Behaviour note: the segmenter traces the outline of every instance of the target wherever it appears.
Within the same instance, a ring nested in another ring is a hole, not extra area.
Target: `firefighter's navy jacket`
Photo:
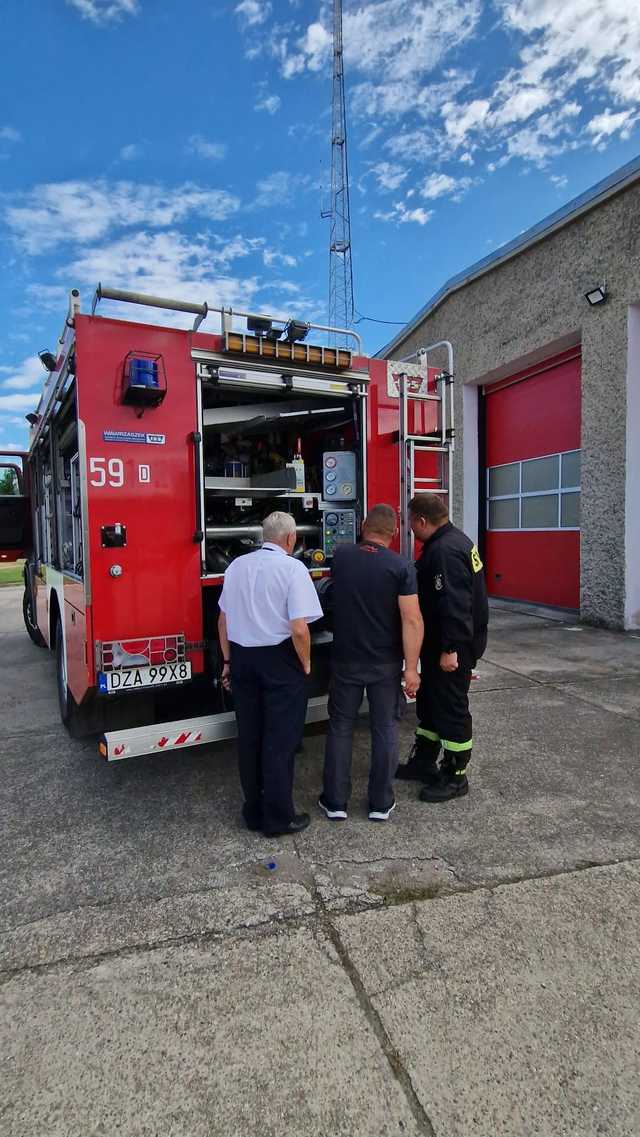
[[[442,652],[457,651],[460,670],[470,670],[484,652],[487,640],[488,604],[483,565],[476,547],[468,537],[451,523],[447,523],[437,529],[425,544],[417,563],[419,601],[425,626],[425,636],[421,655],[425,662],[436,662]]]

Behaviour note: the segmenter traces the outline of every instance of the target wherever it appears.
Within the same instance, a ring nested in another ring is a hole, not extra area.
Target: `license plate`
[[[101,693],[116,693],[155,686],[160,686],[188,681],[191,677],[191,662],[186,662],[171,664],[165,664],[154,666],[129,668],[98,673],[98,688]]]

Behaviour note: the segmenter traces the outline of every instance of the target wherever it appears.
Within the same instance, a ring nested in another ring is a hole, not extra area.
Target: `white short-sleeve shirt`
[[[319,619],[323,614],[316,590],[304,564],[290,556],[280,546],[266,542],[260,550],[238,557],[226,570],[223,588],[219,602],[220,609],[225,613],[229,640],[244,647],[275,646],[291,636],[290,621],[303,617],[309,623]]]

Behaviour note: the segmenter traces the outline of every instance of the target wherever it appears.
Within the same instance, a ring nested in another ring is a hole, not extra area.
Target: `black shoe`
[[[457,797],[461,797],[467,795],[469,791],[469,784],[466,776],[452,781],[447,781],[443,780],[438,783],[425,785],[421,791],[419,797],[420,801],[436,803],[447,801]]]
[[[245,804],[242,808],[242,815],[246,825],[250,831],[258,831],[262,829],[262,817],[260,813],[254,810],[249,809]]]
[[[268,829],[263,830],[264,836],[270,838],[299,833],[308,827],[310,823],[310,816],[306,813],[302,813],[294,816],[292,820],[285,826],[276,830]]]
[[[318,801],[319,808],[324,812],[328,819],[333,820],[346,820],[348,816],[346,806],[336,806],[328,802],[322,794]]]

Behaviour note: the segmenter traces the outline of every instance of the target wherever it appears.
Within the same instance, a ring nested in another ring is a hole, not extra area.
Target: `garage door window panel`
[[[580,510],[580,450],[553,454],[488,468],[487,528],[491,531],[502,530],[537,531],[551,529],[578,529]]]
[[[490,502],[489,509],[489,528],[501,530],[519,528],[519,499],[517,498],[494,500]]]
[[[492,468],[489,472],[489,494],[490,498],[496,498],[519,495],[520,489],[520,462],[505,465]]]
[[[581,464],[581,452],[578,450],[562,454],[562,467],[561,486],[563,489],[576,488],[580,488]]]
[[[564,528],[580,528],[580,496],[579,492],[573,492],[571,493],[563,493],[561,497],[561,526]]]
[[[522,493],[542,493],[557,490],[559,485],[559,455],[553,455],[521,462],[522,470]]]
[[[535,495],[523,497],[521,511],[521,529],[553,529],[558,528],[559,516],[558,512],[559,506],[559,499],[557,494],[551,495]]]

